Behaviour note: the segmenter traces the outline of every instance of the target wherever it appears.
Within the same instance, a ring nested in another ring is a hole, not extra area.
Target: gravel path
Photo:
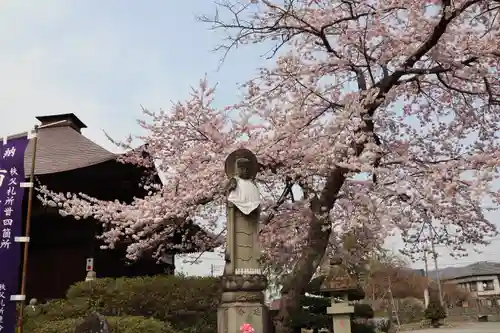
[[[443,328],[443,327],[435,329],[427,329],[414,331],[420,333],[500,333],[500,322],[491,322],[489,323],[472,323],[460,325],[459,327],[449,328]]]

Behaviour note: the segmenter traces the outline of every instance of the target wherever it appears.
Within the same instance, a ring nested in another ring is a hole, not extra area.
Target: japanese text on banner
[[[0,284],[0,332],[3,331],[3,326],[4,322],[3,317],[4,317],[6,297],[5,296],[7,292],[7,290],[5,284]]]
[[[26,136],[9,140],[5,143],[0,143],[0,268],[0,333],[15,333],[16,325],[16,302],[11,300],[11,296],[17,295],[19,286],[19,272],[21,264],[21,250],[20,243],[16,241],[16,237],[22,236],[22,223],[23,211],[22,213],[24,189],[19,186],[25,180],[24,167],[24,163],[25,151],[29,141]]]
[[[11,229],[13,224],[13,219],[12,219],[15,207],[13,207],[15,198],[17,191],[16,189],[19,185],[18,179],[19,173],[15,167],[11,167],[10,170],[0,170],[0,173],[5,174],[4,178],[0,182],[0,189],[3,185],[1,182],[7,181],[6,187],[7,185],[6,197],[3,203],[2,207],[3,213],[1,238],[0,239],[0,248],[9,249],[13,241],[12,237],[12,233]]]

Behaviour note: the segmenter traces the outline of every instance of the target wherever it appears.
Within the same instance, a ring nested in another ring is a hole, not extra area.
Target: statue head
[[[38,304],[36,303],[38,303],[36,298],[32,298],[29,302],[29,305],[34,306]]]
[[[226,175],[230,178],[237,176],[243,179],[255,179],[259,166],[256,156],[250,151],[247,149],[241,148],[236,150],[229,154],[225,161],[225,171]]]
[[[250,179],[252,175],[250,173],[251,164],[250,166],[250,160],[246,158],[239,158],[236,160],[236,164],[237,174],[240,178],[245,179]]]

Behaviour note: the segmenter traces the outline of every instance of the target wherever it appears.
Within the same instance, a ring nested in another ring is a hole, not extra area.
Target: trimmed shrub
[[[446,318],[446,313],[443,307],[439,301],[435,298],[430,298],[428,306],[425,310],[425,318],[431,320],[431,325],[435,326],[439,325],[439,321],[445,318]]]
[[[30,333],[74,333],[76,326],[84,319],[78,318],[72,318],[61,320],[47,320],[43,317],[39,317],[35,320],[26,320],[23,325],[23,332]]]
[[[420,322],[424,317],[424,313],[425,307],[424,303],[420,300],[412,297],[402,299],[398,301],[398,313],[399,319],[402,324],[413,323]]]
[[[376,331],[375,324],[371,320],[374,316],[374,311],[370,304],[362,303],[354,303],[354,311],[353,320],[351,320],[351,329],[352,333],[375,333]]]
[[[75,318],[84,317],[91,313],[92,309],[86,306],[76,306],[66,300],[56,299],[47,302],[41,306],[41,311],[45,317],[54,320],[62,320],[71,318]]]
[[[372,323],[358,323],[355,321],[351,321],[351,332],[354,333],[376,333],[376,329],[374,324]]]
[[[132,316],[153,317],[164,322],[170,322],[175,329],[188,332],[201,329],[216,332],[217,312],[221,290],[221,284],[219,278],[166,276],[162,276],[112,279],[111,278],[97,279],[91,282],[80,282],[70,287],[67,293],[67,306],[57,302],[50,302],[45,310],[46,314],[58,319],[58,313],[65,313],[70,316],[80,316],[95,310],[106,316]]]
[[[327,308],[330,306],[331,302],[330,298],[324,297],[301,296],[300,301],[301,306],[298,311],[291,316],[291,325],[297,333],[302,328],[318,331],[324,329],[333,330],[332,324],[333,324],[331,315],[327,314]],[[353,333],[370,333],[375,332],[374,325],[367,321],[375,316],[372,308],[369,304],[359,303],[354,303],[354,320],[351,320],[352,329]]]
[[[385,318],[380,319],[371,321],[374,323],[375,331],[379,332],[388,333],[391,327],[391,324],[389,320]]]
[[[374,317],[374,311],[371,305],[363,303],[355,303],[354,306],[354,318],[370,319]]]
[[[300,307],[297,312],[290,316],[291,325],[296,332],[300,332],[300,328],[304,328],[314,330],[326,329],[331,329],[332,323],[331,317],[327,313],[327,308],[330,304],[330,299],[322,297],[314,297],[302,295],[299,300],[300,304]]]
[[[161,321],[155,319],[136,316],[127,316],[125,317],[107,317],[110,329],[113,333],[178,333],[171,326]],[[32,320],[25,324],[24,329],[25,333],[74,333],[76,327],[84,318],[74,318],[59,320],[50,320],[41,318],[37,318],[37,320]]]

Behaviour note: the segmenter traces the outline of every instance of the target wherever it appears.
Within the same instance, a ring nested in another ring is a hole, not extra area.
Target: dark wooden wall
[[[135,263],[131,264],[126,261],[124,249],[116,250],[100,250],[101,242],[95,238],[102,230],[102,226],[96,221],[92,219],[77,220],[71,217],[64,217],[58,214],[57,210],[41,206],[39,201],[35,199],[33,207],[31,237],[26,285],[26,291],[27,299],[36,298],[41,301],[54,298],[63,298],[67,290],[72,284],[85,279],[86,273],[86,258],[93,257],[95,270],[98,277],[142,276],[160,274],[173,274],[174,267],[166,264],[157,264],[154,260],[146,258]],[[104,200],[116,199],[130,202],[132,198],[144,194],[136,187],[142,172],[135,167],[111,161],[94,166],[53,175],[39,177],[40,182],[57,191],[78,193],[82,192]],[[24,200],[24,213],[27,207],[27,191]]]
[[[173,274],[174,267],[164,264],[157,264],[154,260],[146,258],[134,263],[126,262],[124,250],[100,250],[100,241],[95,238],[97,222],[93,220],[75,220],[69,217],[62,217],[58,215],[49,214],[32,220],[32,240],[30,244],[26,292],[28,298],[35,298],[42,300],[64,297],[67,289],[73,284],[86,278],[86,258],[94,257],[94,268],[98,277],[130,277],[163,274]]]

